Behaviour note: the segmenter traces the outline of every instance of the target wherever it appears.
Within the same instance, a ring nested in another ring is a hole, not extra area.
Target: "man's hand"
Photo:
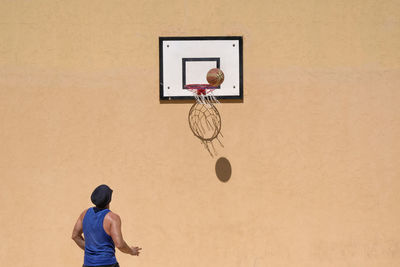
[[[143,248],[137,247],[132,246],[131,248],[132,252],[130,254],[134,256],[139,256],[140,250]]]

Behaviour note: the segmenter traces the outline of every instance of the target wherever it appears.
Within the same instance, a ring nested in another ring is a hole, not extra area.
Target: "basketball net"
[[[213,141],[217,140],[221,147],[224,147],[222,143],[219,138],[223,136],[221,132],[221,118],[217,109],[214,104],[220,103],[217,99],[213,94],[213,91],[217,88],[211,86],[208,84],[192,84],[185,86],[192,92],[194,97],[196,101],[192,106],[189,112],[188,120],[191,129],[194,135],[199,138],[201,142],[212,157],[217,155],[217,151],[215,148]]]

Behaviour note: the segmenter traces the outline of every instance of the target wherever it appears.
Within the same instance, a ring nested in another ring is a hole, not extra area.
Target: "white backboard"
[[[160,100],[185,99],[193,98],[193,93],[185,88],[187,84],[207,84],[206,76],[209,69],[218,67],[224,72],[225,79],[219,88],[215,89],[213,93],[219,99],[243,99],[243,54],[242,45],[243,41],[242,37],[159,37],[160,69]]]

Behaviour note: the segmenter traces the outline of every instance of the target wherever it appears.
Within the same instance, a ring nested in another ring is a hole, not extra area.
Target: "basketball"
[[[215,87],[219,86],[223,83],[224,79],[224,73],[218,68],[214,68],[210,70],[209,70],[207,74],[207,80],[210,85]]]

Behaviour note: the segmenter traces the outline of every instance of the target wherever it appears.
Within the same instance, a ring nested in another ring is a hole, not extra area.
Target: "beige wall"
[[[114,190],[112,209],[123,217],[123,231],[128,242],[144,247],[139,259],[117,253],[121,266],[244,267],[322,266],[381,267],[400,266],[400,1],[341,0],[201,1],[170,0],[124,1],[0,0],[0,167],[1,189],[0,252],[1,266],[81,266],[83,253],[70,238],[73,225],[81,211],[90,205],[89,196],[94,187],[107,182]],[[232,177],[228,183],[220,183],[214,171],[216,158],[211,158],[190,131],[186,118],[191,104],[159,104],[158,80],[158,36],[199,36],[203,35],[242,35],[244,39],[244,103],[228,103],[217,106],[222,116],[225,148],[219,151],[232,163]]]

